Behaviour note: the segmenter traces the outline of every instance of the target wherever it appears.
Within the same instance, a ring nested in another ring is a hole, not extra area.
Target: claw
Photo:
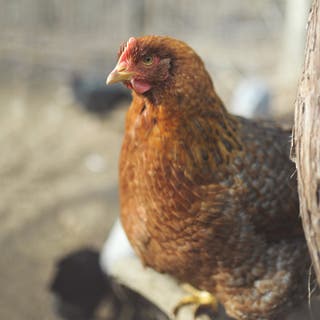
[[[188,305],[195,305],[194,318],[194,319],[201,314],[205,313],[206,310],[213,310],[216,314],[218,311],[218,303],[217,299],[213,295],[206,291],[201,291],[196,289],[190,285],[189,284],[185,284],[182,286],[184,290],[191,294],[190,295],[183,297],[178,303],[175,307],[173,311],[174,316],[177,317],[178,314],[181,308]]]

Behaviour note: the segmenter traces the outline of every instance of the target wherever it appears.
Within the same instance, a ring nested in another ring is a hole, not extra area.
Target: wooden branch
[[[160,308],[169,318],[173,320],[172,311],[175,305],[185,294],[180,286],[176,282],[174,279],[167,275],[162,275],[149,268],[144,268],[137,257],[130,257],[128,258],[124,258],[116,262],[111,271],[112,276],[118,279],[122,283],[139,293]],[[188,307],[183,312],[181,319],[192,320],[193,318],[192,308]]]
[[[296,162],[300,203],[300,210],[304,229],[314,268],[319,285],[320,283],[320,13],[319,0],[314,0],[309,17],[304,69],[302,77],[300,81],[295,108],[295,123],[293,131],[293,138],[291,152],[291,158]]]

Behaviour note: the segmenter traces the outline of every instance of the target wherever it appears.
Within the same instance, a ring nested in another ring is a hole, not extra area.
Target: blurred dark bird
[[[89,112],[99,115],[104,115],[118,106],[122,103],[129,103],[131,100],[131,95],[129,90],[120,85],[118,85],[111,87],[107,87],[105,84],[105,78],[96,76],[92,76],[84,75],[74,72],[71,77],[70,84],[71,88],[76,101],[78,102],[83,109]]]
[[[228,315],[238,320],[267,320],[284,319],[284,315],[295,305],[307,298],[310,260],[299,215],[299,206],[294,164],[289,160],[290,132],[282,129],[272,122],[250,120],[229,113],[216,92],[211,79],[200,57],[186,43],[169,37],[157,36],[133,38],[120,47],[118,63],[107,79],[107,83],[122,82],[133,91],[133,100],[126,117],[126,127],[120,160],[120,195],[122,224],[135,251],[144,264],[160,272],[168,273],[200,290],[206,290],[206,295],[191,289],[192,296],[183,300],[180,305],[194,303],[198,305],[208,304],[216,308],[218,301],[224,306]]]
[[[99,263],[99,253],[90,249],[84,249],[71,253],[63,257],[57,264],[55,274],[49,289],[55,294],[57,311],[60,316],[64,319],[73,320],[91,319],[95,310],[101,301],[107,294],[111,287],[111,284],[109,280],[100,268]]]
[[[50,291],[54,294],[55,300],[55,311],[62,319],[69,320],[92,320],[96,319],[103,320],[169,320],[167,316],[158,308],[152,303],[136,292],[122,284],[118,283],[116,279],[110,277],[102,271],[99,261],[99,253],[91,249],[81,249],[74,252],[69,253],[58,261],[55,274],[50,285]]]

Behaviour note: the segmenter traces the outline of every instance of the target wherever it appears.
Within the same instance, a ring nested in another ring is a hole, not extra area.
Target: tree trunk
[[[293,131],[293,137],[291,153],[291,158],[296,162],[300,203],[300,210],[304,229],[314,268],[319,285],[320,283],[320,13],[319,0],[314,0],[309,17],[304,69],[302,77],[300,81],[295,108],[295,123]]]

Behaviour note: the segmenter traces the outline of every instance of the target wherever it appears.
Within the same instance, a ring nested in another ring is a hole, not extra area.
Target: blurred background
[[[204,60],[218,91],[229,109],[250,116],[272,117],[281,122],[292,123],[295,94],[302,66],[307,16],[310,0],[203,0],[199,2],[192,0],[163,1],[149,0],[73,0],[0,0],[0,234],[0,318],[13,320],[28,319],[57,319],[52,310],[51,299],[47,289],[58,258],[64,254],[83,246],[101,248],[111,226],[119,212],[117,186],[117,165],[123,130],[124,117],[130,98],[128,92],[117,86],[105,89],[105,78],[114,66],[119,45],[131,36],[150,34],[168,35],[182,39],[192,46]]]

